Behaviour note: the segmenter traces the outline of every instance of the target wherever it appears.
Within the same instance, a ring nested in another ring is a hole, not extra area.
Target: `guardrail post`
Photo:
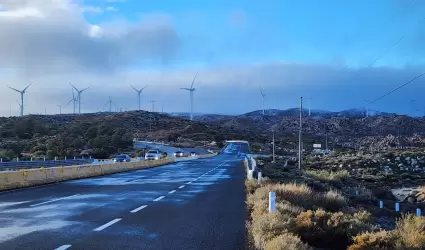
[[[64,160],[67,160],[67,156],[66,157],[65,155]]]
[[[399,203],[395,203],[395,208],[396,212],[399,212],[400,208]]]
[[[74,160],[76,160],[76,156],[74,156]]]
[[[30,161],[33,161],[33,157],[31,157]]]
[[[92,159],[91,155],[89,158],[90,159]]]
[[[383,201],[380,201],[379,204],[379,206],[382,210],[383,206]]]
[[[258,185],[261,185],[262,177],[262,172],[258,172]]]
[[[43,161],[46,161],[46,156],[43,156]]]
[[[419,208],[417,208],[416,213],[417,216],[421,216],[421,209]]]
[[[0,162],[3,162],[3,158],[0,158]]]
[[[18,163],[19,161],[19,157],[18,156],[16,160],[17,160]]]
[[[57,156],[55,156],[54,160],[56,161],[57,160]]]
[[[275,192],[269,192],[269,213],[274,213],[276,210],[275,202],[276,196]]]

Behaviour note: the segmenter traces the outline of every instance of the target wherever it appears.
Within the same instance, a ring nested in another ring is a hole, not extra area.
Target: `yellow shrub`
[[[397,237],[393,232],[389,231],[380,231],[378,232],[367,232],[353,237],[353,244],[349,246],[347,250],[387,250],[396,249]]]
[[[307,244],[301,241],[301,240],[298,236],[292,235],[294,234],[285,233],[274,238],[270,241],[266,243],[265,248],[265,250],[311,250],[312,248]]]
[[[421,249],[425,248],[425,216],[416,216],[412,214],[404,215],[397,223],[396,227],[395,232],[401,239],[402,243],[405,247]]]

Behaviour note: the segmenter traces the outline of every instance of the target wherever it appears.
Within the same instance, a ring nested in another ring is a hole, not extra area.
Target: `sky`
[[[79,89],[89,87],[81,96],[81,112],[109,111],[108,98],[113,99],[113,110],[137,110],[137,94],[130,86],[141,88],[147,85],[141,96],[141,109],[152,110],[151,100],[155,100],[155,111],[174,112],[188,112],[190,107],[189,92],[179,88],[189,87],[196,73],[194,100],[194,113],[238,114],[262,109],[260,87],[266,95],[264,101],[265,109],[284,109],[297,107],[301,96],[310,101],[313,109],[336,111],[354,108],[359,108],[425,72],[425,48],[423,44],[425,36],[425,2],[418,0],[264,0],[260,1],[232,0],[182,0],[176,1],[101,0],[0,0],[0,116],[19,115],[20,94],[6,87],[22,89],[31,84],[25,93],[24,113],[59,113],[60,105],[63,113],[73,112],[71,83]],[[369,105],[369,109],[419,116],[425,115],[425,102],[423,98],[425,75],[391,94]]]

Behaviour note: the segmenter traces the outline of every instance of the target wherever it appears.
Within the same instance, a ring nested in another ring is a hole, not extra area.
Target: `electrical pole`
[[[154,112],[154,106],[155,108],[154,104],[155,102],[156,101],[152,100],[148,102],[152,103],[152,112]]]
[[[312,99],[310,96],[309,101],[309,118],[311,115],[311,99]]]
[[[272,141],[273,145],[273,163],[275,163],[275,132],[273,129],[273,143]]]
[[[300,118],[299,135],[299,154],[298,158],[299,162],[299,170],[301,170],[302,164],[302,153],[303,149],[302,140],[302,109],[303,111],[302,104],[302,96],[300,99]]]

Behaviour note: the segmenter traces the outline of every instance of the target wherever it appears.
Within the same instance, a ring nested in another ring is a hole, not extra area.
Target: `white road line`
[[[188,182],[185,184],[191,184],[193,182]]]
[[[73,197],[81,195],[79,194],[75,194],[75,195],[64,197],[56,199],[55,199],[48,201],[40,203],[30,205],[30,207],[32,207],[46,204],[57,201],[67,199]]]
[[[144,178],[139,178],[131,181],[125,182],[127,183],[131,183],[136,182]]]
[[[129,212],[134,213],[135,213],[147,207],[147,205],[143,205],[139,207]]]
[[[173,190],[168,193],[171,194],[177,191],[175,190]]]
[[[101,231],[106,228],[120,221],[121,219],[122,218],[119,218],[115,219],[93,230],[96,231]]]
[[[67,249],[71,247],[71,245],[63,245],[59,247],[54,250],[63,250]]]
[[[185,185],[183,185],[178,188],[181,189],[185,187]]]
[[[161,196],[157,198],[152,201],[156,201],[155,202],[160,200],[164,198],[165,198],[165,196]]]
[[[169,172],[170,171],[166,172],[165,172],[159,175],[161,175],[168,174]]]

